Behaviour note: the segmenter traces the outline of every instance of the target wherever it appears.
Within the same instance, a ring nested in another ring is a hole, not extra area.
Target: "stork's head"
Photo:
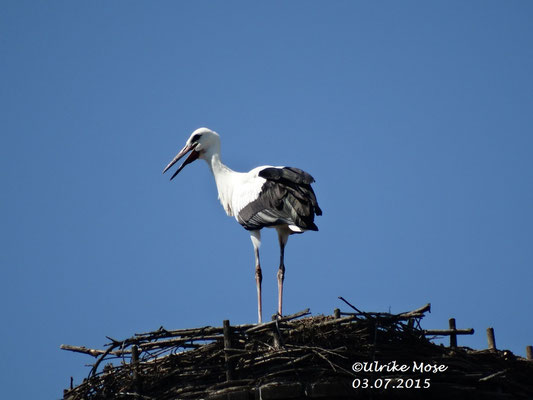
[[[183,148],[165,168],[163,174],[185,155],[190,152],[189,156],[185,160],[172,176],[171,180],[188,164],[199,158],[207,159],[209,157],[213,154],[220,151],[220,142],[219,135],[215,132],[207,128],[199,128],[193,132],[187,141],[185,146]]]

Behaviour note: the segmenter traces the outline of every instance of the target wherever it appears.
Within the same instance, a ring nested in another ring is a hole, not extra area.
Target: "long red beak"
[[[169,169],[185,155],[190,151],[192,151],[187,158],[180,166],[172,176],[170,179],[171,180],[188,164],[196,160],[199,156],[199,152],[194,150],[195,146],[193,145],[186,145],[164,169],[163,172],[164,173]]]

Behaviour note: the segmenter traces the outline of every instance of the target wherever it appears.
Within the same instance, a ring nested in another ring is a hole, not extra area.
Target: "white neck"
[[[218,197],[228,216],[234,216],[231,205],[232,201],[234,178],[237,173],[222,163],[220,156],[220,151],[214,151],[203,155],[203,157],[208,164],[214,177],[216,184],[218,193]]]

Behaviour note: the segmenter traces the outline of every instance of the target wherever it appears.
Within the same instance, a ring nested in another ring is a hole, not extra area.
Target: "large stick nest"
[[[303,398],[310,396],[317,398],[375,398],[400,394],[405,398],[423,398],[430,394],[434,398],[447,398],[451,395],[475,398],[490,394],[492,398],[533,398],[533,363],[516,357],[512,353],[492,350],[475,351],[467,348],[451,348],[432,343],[420,327],[420,321],[429,306],[411,312],[395,315],[380,313],[344,313],[336,318],[331,316],[306,317],[309,310],[265,324],[232,326],[226,329],[226,338],[223,327],[209,327],[169,331],[162,328],[154,332],[144,333],[122,341],[113,340],[104,351],[64,345],[65,349],[87,353],[97,358],[89,376],[78,386],[65,391],[65,400],[126,398],[149,399],[172,399],[229,398],[236,395],[240,398],[255,398],[261,392],[262,398]],[[445,372],[353,372],[352,365],[357,361],[384,365],[391,362],[412,366],[413,362],[448,366]],[[390,385],[387,389],[354,389],[351,384],[355,378],[388,381]],[[390,389],[409,379],[414,383],[430,379],[431,388]]]

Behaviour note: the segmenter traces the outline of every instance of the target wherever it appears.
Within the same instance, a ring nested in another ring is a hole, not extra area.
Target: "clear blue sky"
[[[485,328],[495,327],[497,346],[522,355],[533,342],[532,302],[533,216],[533,3],[529,1],[416,1],[258,2],[3,1],[0,13],[1,247],[2,391],[5,398],[60,398],[72,375],[77,384],[87,375],[90,357],[59,351],[60,343],[102,347],[108,335],[118,339],[161,327],[180,328],[257,321],[252,246],[247,232],[223,212],[209,170],[201,160],[189,166],[172,182],[160,173],[195,128],[207,126],[221,134],[223,159],[232,169],[244,171],[263,164],[297,166],[316,177],[315,190],[324,215],[316,220],[321,231],[291,237],[287,248],[285,312],[290,313],[310,307],[313,313],[332,313],[342,295],[363,310],[402,312],[431,302],[434,309],[423,325],[427,328],[446,328],[449,317],[455,317],[459,328],[476,328],[474,337],[460,337],[458,343],[476,348],[486,348]],[[275,313],[278,248],[275,231],[264,231],[262,253],[265,317]]]

